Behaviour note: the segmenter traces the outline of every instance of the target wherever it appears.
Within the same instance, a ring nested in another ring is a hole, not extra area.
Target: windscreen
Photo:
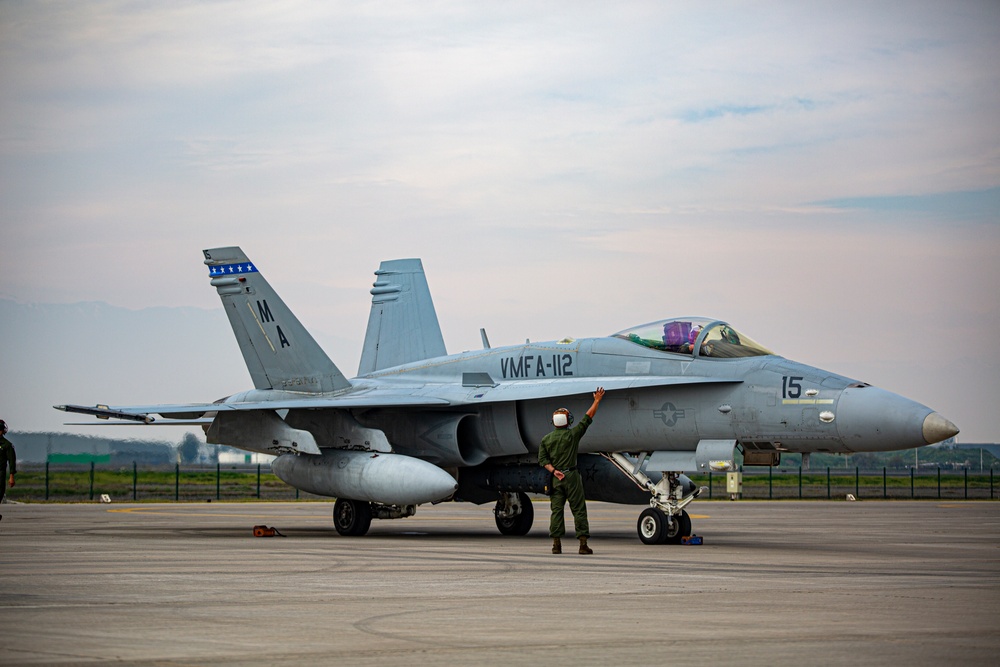
[[[773,355],[774,353],[754,341],[744,334],[738,332],[726,323],[718,323],[711,327],[702,340],[699,351],[699,356],[718,358],[729,358]]]
[[[775,354],[724,322],[705,318],[677,318],[645,324],[618,332],[614,336],[648,348],[676,354],[694,355],[697,350],[698,356],[717,358],[732,358],[770,355]]]

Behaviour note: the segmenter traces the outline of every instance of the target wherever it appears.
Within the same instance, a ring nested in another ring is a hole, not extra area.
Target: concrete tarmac
[[[590,502],[593,556],[578,555],[571,536],[560,556],[550,554],[547,502],[535,502],[536,522],[528,537],[502,537],[495,529],[490,506],[450,505],[420,508],[415,518],[375,522],[366,538],[340,538],[331,525],[332,503],[2,505],[0,527],[0,665],[115,663],[142,665],[507,665],[706,664],[995,665],[1000,655],[1000,502],[696,502],[690,507],[695,532],[705,538],[702,546],[646,546],[638,541],[634,525],[642,508]],[[273,525],[288,537],[254,538],[254,524]]]

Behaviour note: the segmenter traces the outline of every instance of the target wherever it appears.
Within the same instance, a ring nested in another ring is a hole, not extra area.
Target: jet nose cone
[[[931,412],[924,420],[922,430],[923,437],[928,444],[933,444],[947,439],[954,436],[959,433],[959,429],[953,423],[936,412]]]
[[[836,425],[845,447],[851,451],[889,451],[919,447],[946,439],[959,431],[954,425],[929,408],[899,395],[870,386],[854,386],[844,389],[836,406]]]

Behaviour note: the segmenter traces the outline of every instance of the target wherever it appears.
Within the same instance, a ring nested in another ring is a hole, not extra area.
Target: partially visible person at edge
[[[16,464],[16,453],[13,445],[5,436],[8,430],[6,422],[0,419],[0,502],[2,502],[5,496],[6,486],[3,482],[7,477],[8,463],[10,467],[9,478],[9,486],[13,488],[15,484]],[[2,519],[2,514],[0,514],[0,519]]]
[[[573,515],[576,534],[580,544],[579,554],[592,554],[593,550],[588,546],[589,526],[582,478],[577,468],[577,456],[580,442],[592,422],[605,392],[601,386],[593,395],[593,403],[579,423],[571,428],[573,417],[567,408],[560,408],[553,413],[552,420],[555,430],[543,437],[539,450],[539,464],[554,475],[550,500],[551,504],[550,535],[553,539],[552,554],[562,554],[561,537],[565,534],[564,505],[568,501]]]

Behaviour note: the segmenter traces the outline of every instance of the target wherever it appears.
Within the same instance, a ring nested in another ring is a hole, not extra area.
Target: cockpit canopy
[[[667,352],[695,356],[718,358],[731,358],[773,355],[774,353],[733,328],[725,322],[703,318],[676,318],[649,323],[622,331],[612,335],[646,347]]]

